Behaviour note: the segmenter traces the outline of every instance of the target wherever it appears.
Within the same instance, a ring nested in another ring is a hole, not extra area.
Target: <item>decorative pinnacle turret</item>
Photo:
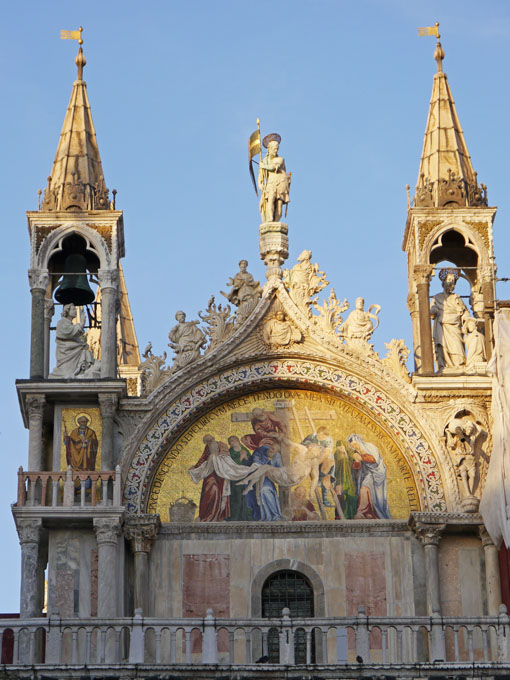
[[[110,209],[109,192],[105,184],[101,161],[86,88],[86,84],[83,80],[83,69],[86,63],[82,47],[82,27],[76,31],[61,31],[61,38],[77,40],[80,46],[75,61],[78,71],[65,117],[55,158],[42,205],[42,211],[63,210],[105,210]]]
[[[445,53],[439,40],[440,36],[438,31],[439,23],[434,26],[418,29],[419,35],[434,35],[438,40],[433,54],[437,64],[437,72],[434,76],[433,86],[414,201],[414,206],[421,207],[452,208],[469,206],[474,207],[487,205],[486,185],[478,184],[476,173],[473,168],[446,74],[443,70],[442,63]]]

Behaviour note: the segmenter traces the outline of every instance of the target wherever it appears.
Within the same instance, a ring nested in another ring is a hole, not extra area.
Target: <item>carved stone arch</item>
[[[249,393],[267,389],[288,389],[293,388],[324,392],[345,399],[361,408],[375,420],[403,455],[413,473],[417,486],[421,491],[420,503],[425,511],[444,511],[457,508],[460,502],[454,469],[451,461],[445,460],[439,438],[432,435],[434,429],[425,414],[405,399],[399,399],[400,395],[388,384],[386,388],[340,366],[315,359],[293,358],[254,359],[249,363],[212,370],[209,376],[202,374],[200,381],[185,389],[177,389],[168,395],[165,407],[148,415],[126,443],[126,454],[123,461],[124,501],[129,513],[145,512],[154,475],[167,452],[183,432],[206,413],[220,404]]]
[[[112,257],[106,243],[97,231],[80,223],[71,223],[53,230],[46,238],[42,244],[36,256],[36,267],[42,269],[47,269],[50,258],[60,250],[62,249],[62,243],[64,239],[74,233],[82,237],[86,242],[89,249],[96,254],[99,260],[101,269],[110,269],[112,266]]]
[[[258,571],[253,580],[251,586],[251,616],[255,618],[261,618],[262,614],[261,601],[262,588],[267,578],[276,572],[284,570],[299,572],[308,579],[312,587],[314,596],[314,616],[320,618],[326,616],[325,605],[325,595],[324,586],[321,578],[317,572],[309,565],[296,559],[288,559],[286,558],[273,561],[263,567]]]
[[[477,255],[478,259],[477,263],[478,269],[488,266],[490,263],[491,249],[488,237],[484,238],[480,232],[468,224],[458,218],[452,217],[443,222],[430,232],[425,239],[423,246],[423,254],[424,262],[430,264],[434,244],[448,232],[453,231],[461,235],[465,241],[465,247],[473,251]],[[466,240],[470,242],[466,244]]]

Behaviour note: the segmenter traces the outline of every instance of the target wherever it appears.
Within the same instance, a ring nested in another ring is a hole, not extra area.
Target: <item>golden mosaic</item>
[[[163,521],[250,521],[364,519],[406,519],[411,511],[421,509],[413,473],[399,447],[376,421],[376,416],[367,414],[350,402],[331,395],[296,389],[290,390],[269,390],[237,398],[214,409],[196,421],[175,443],[164,457],[155,474],[149,496],[148,513],[158,513]]]

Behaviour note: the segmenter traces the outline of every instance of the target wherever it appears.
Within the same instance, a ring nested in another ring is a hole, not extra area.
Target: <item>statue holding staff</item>
[[[259,205],[262,223],[277,222],[281,220],[283,212],[283,206],[287,206],[290,201],[289,197],[291,173],[287,173],[284,159],[278,155],[281,136],[276,133],[266,134],[261,143],[259,119],[257,119],[257,129],[251,136],[249,142],[249,162],[250,172],[256,193],[257,193],[257,185],[261,193]],[[252,165],[252,158],[260,153],[260,162],[257,184],[255,180]],[[267,149],[266,155],[262,159],[262,146]]]

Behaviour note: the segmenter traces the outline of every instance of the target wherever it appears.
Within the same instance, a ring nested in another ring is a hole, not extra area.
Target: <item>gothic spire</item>
[[[437,65],[437,71],[434,75],[433,85],[415,196],[414,205],[420,207],[447,207],[486,206],[487,202],[485,185],[478,185],[477,174],[473,168],[446,74],[443,70],[442,64],[445,54],[441,44],[438,39],[434,54]]]
[[[86,62],[81,45],[75,60],[78,71],[77,78],[73,84],[73,88],[61,132],[52,170],[45,193],[42,210],[105,210],[109,208],[109,196],[104,180],[100,156],[85,83],[83,79],[83,72]]]

